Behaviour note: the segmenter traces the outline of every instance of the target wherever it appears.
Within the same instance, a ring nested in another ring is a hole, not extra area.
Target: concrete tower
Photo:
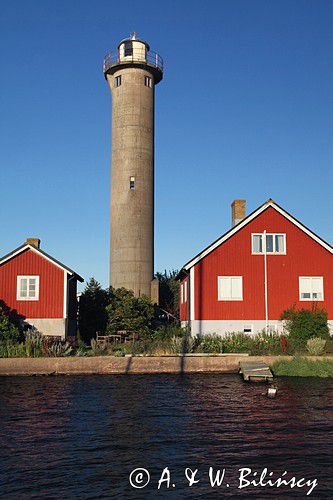
[[[154,99],[155,85],[159,83],[163,76],[163,61],[159,55],[151,51],[149,46],[145,41],[138,39],[135,33],[130,38],[121,41],[115,54],[108,54],[104,61],[104,74],[112,93],[112,153],[110,222],[111,226],[110,263],[110,283],[114,288],[122,287],[134,291],[136,296],[145,295],[154,297],[154,284],[153,280],[154,270]]]

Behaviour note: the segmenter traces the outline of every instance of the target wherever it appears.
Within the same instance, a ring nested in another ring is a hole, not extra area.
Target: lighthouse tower
[[[156,295],[156,283],[153,279],[154,273],[154,102],[155,86],[163,79],[163,60],[159,55],[151,51],[149,45],[134,33],[129,38],[121,41],[115,54],[108,54],[104,61],[104,74],[112,93],[112,146],[110,236],[110,285],[116,288],[123,287],[133,291],[136,296],[145,295],[149,297]]]

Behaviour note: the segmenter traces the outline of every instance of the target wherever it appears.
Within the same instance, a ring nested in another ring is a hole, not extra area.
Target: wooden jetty
[[[244,381],[253,381],[258,382],[273,381],[273,375],[268,365],[260,361],[240,361],[239,363],[240,369],[239,367],[239,372],[243,377]]]

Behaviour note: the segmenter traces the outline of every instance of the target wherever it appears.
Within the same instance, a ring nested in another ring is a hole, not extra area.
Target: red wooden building
[[[77,281],[83,282],[83,278],[67,267],[40,249],[40,239],[30,238],[22,245],[0,259],[0,300],[12,309],[16,310],[19,314],[24,316],[26,323],[34,325],[42,334],[64,338],[76,335],[77,319],[77,300],[76,295]]]
[[[282,331],[282,325],[278,318],[284,310],[292,306],[299,308],[311,308],[314,303],[327,310],[331,331],[333,327],[333,248],[273,201],[269,200],[245,218],[245,200],[235,200],[232,205],[233,217],[233,226],[230,230],[188,262],[179,273],[180,285],[180,316],[183,326],[190,320],[191,333],[195,335],[215,333],[240,332],[255,333],[266,327],[276,331]]]

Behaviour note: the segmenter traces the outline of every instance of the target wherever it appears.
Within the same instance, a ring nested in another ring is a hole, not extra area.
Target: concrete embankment
[[[178,373],[211,372],[237,373],[239,368],[239,362],[245,359],[249,361],[261,361],[271,366],[275,361],[292,359],[292,356],[246,356],[235,355],[201,356],[184,356],[139,357],[115,357],[111,356],[85,357],[43,358],[0,358],[0,376],[15,375],[39,375],[64,374],[69,375],[92,374],[103,374]],[[332,359],[332,357],[319,356],[321,357],[312,356],[311,359]]]
[[[37,375],[60,374],[109,374],[144,373],[219,372],[234,373],[238,371],[239,365],[239,361],[244,360],[244,356],[233,355],[231,356],[188,356],[139,357],[115,357],[111,356],[85,357],[41,358],[4,358],[0,359],[0,375]],[[246,360],[257,359],[270,365],[279,358],[275,356],[265,356],[255,357],[247,356]],[[283,359],[291,359],[291,357],[284,356]]]

